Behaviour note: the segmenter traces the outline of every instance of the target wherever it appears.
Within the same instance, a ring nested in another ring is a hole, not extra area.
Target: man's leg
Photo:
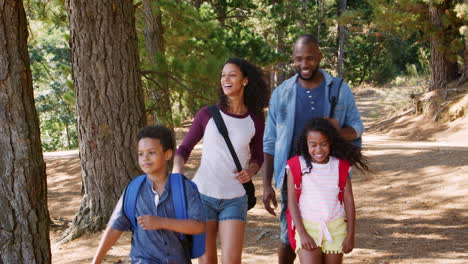
[[[287,232],[286,210],[288,201],[287,194],[287,182],[285,178],[283,186],[281,190],[281,207],[280,222],[281,232],[280,236],[281,242],[278,247],[278,264],[293,264],[296,256],[295,252],[291,248]]]

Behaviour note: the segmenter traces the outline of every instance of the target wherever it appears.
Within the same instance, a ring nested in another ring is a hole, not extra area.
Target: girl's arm
[[[121,235],[124,232],[119,230],[114,229],[109,226],[108,226],[104,233],[102,237],[96,253],[94,257],[92,263],[94,264],[100,264],[108,251],[115,243]]]
[[[315,249],[317,246],[312,238],[307,232],[304,227],[299,208],[292,175],[289,169],[287,175],[288,207],[293,221],[296,228],[296,232],[300,235],[301,241],[301,248],[309,251]]]
[[[205,224],[206,223],[191,219],[180,219],[168,218],[150,215],[145,215],[137,218],[138,224],[145,230],[151,230],[164,229],[185,234],[199,234],[205,232]]]
[[[352,188],[351,180],[349,178],[345,187],[344,196],[344,206],[346,215],[347,223],[347,235],[343,243],[343,252],[345,253],[349,253],[353,250],[354,246],[355,230],[355,207],[353,195]]]

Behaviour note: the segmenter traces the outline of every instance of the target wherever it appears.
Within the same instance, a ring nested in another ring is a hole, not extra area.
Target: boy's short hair
[[[162,125],[155,125],[153,126],[149,126],[145,127],[138,132],[137,137],[138,142],[143,138],[147,138],[158,139],[163,148],[164,151],[170,150],[175,151],[175,139],[172,131],[168,128]]]

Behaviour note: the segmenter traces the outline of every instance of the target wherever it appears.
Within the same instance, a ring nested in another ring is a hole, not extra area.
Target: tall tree
[[[132,1],[107,1],[67,0],[66,4],[70,22],[70,41],[72,53],[72,73],[76,92],[80,154],[82,174],[82,199],[79,211],[66,235],[66,240],[78,237],[85,231],[99,231],[105,226],[122,191],[131,178],[138,174],[136,147],[136,133],[145,124],[143,95],[139,73],[139,61],[135,23],[135,8]]]
[[[344,25],[342,25],[338,24],[338,48],[337,65],[337,69],[338,77],[343,78],[344,76],[343,72],[344,58],[344,50],[346,35],[346,29]],[[339,3],[338,12],[338,16],[341,16],[344,11],[345,11],[346,7],[346,0],[340,0]]]
[[[162,15],[160,1],[143,0],[143,8],[145,27],[145,42],[149,60],[148,64],[153,66],[154,71],[149,71],[149,73],[154,73],[156,76],[156,81],[149,82],[150,89],[152,94],[152,98],[155,104],[157,121],[173,128],[174,126],[172,114],[172,105],[170,95],[171,94],[168,75],[169,75],[165,49],[164,28],[162,20]]]
[[[456,79],[458,75],[457,70],[457,61],[451,56],[449,48],[451,43],[456,37],[456,30],[454,25],[444,25],[443,20],[444,13],[450,8],[450,1],[444,0],[446,1],[439,1],[439,4],[435,3],[430,4],[429,9],[431,24],[433,27],[434,31],[431,35],[430,41],[431,45],[431,90],[435,89],[444,88],[450,82]]]
[[[38,119],[34,104],[32,78],[27,43],[28,34],[26,17],[22,1],[0,0],[0,147],[1,151],[0,160],[0,245],[0,263],[51,263],[51,258],[49,236],[49,216],[47,206],[47,193],[45,167],[42,154]]]

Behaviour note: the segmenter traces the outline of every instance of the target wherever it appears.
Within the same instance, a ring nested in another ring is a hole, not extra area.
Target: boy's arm
[[[168,218],[150,215],[145,215],[137,218],[139,225],[145,230],[151,230],[164,229],[185,234],[199,234],[205,232],[205,223],[192,219],[180,219]]]
[[[108,251],[115,243],[121,235],[124,232],[119,230],[114,229],[109,226],[108,226],[103,235],[100,242],[96,253],[94,257],[92,263],[94,264],[100,264]]]
[[[348,179],[345,187],[344,196],[344,206],[346,215],[347,223],[347,235],[343,244],[343,249],[344,253],[349,253],[353,250],[354,246],[355,230],[355,207],[353,195],[352,188],[351,180]]]

